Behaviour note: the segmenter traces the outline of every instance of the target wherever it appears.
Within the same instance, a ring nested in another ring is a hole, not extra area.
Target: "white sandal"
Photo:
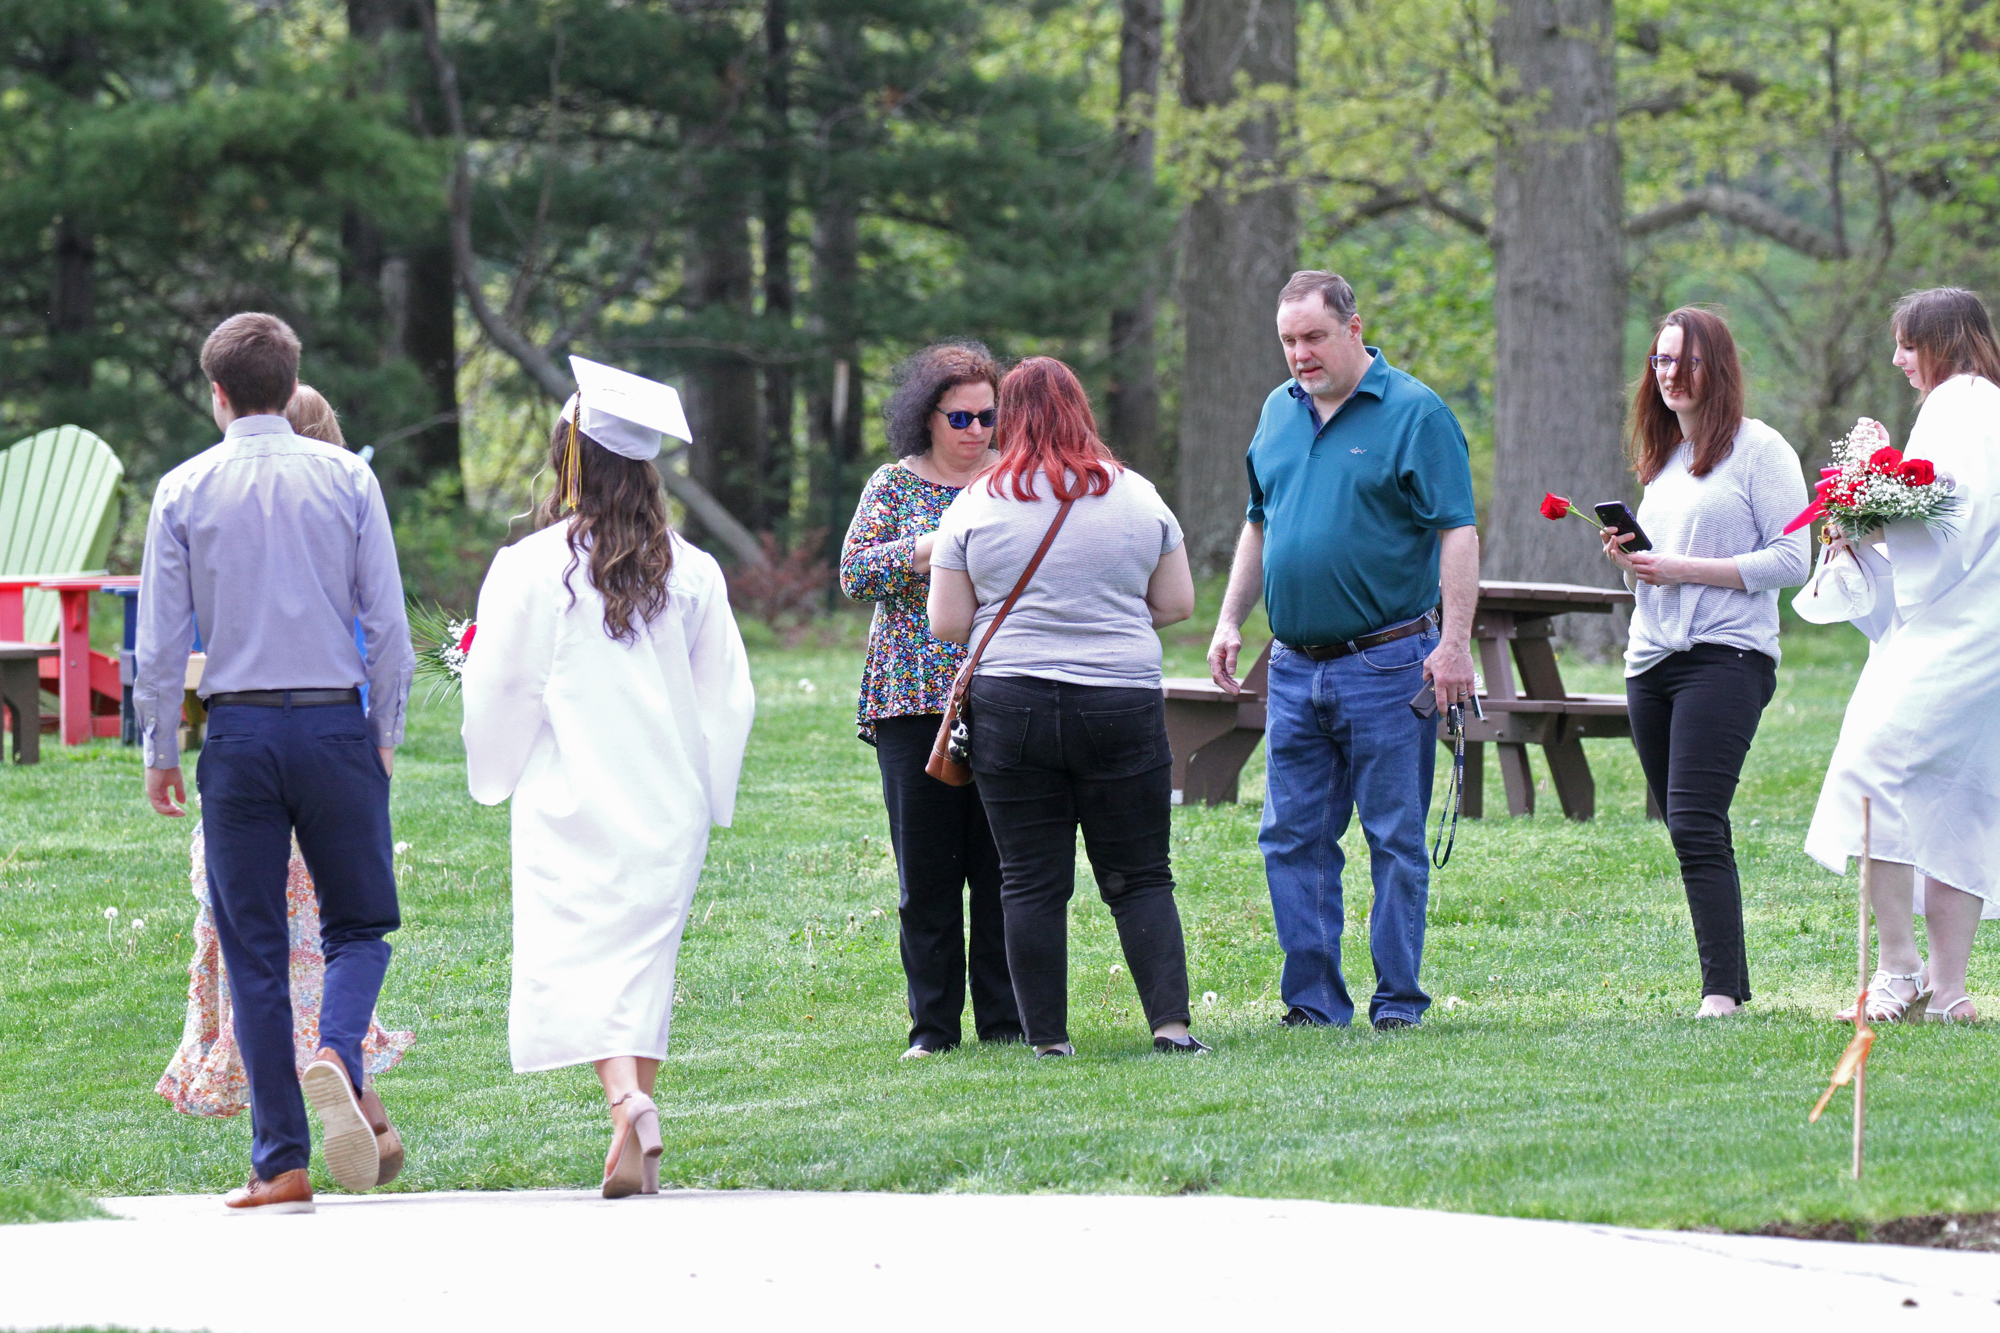
[[[1911,1009],[1928,1000],[1932,994],[1927,964],[1914,974],[1894,974],[1878,970],[1869,982],[1866,1016],[1870,1023],[1886,1023],[1906,1020]],[[1913,994],[1906,999],[1897,995],[1889,986],[1895,982],[1907,982],[1913,987]],[[1854,1019],[1854,1006],[1850,1006],[1834,1015],[1836,1022],[1851,1023]]]
[[[1924,1019],[1929,1022],[1944,1023],[1975,1023],[1979,1021],[1976,1005],[1970,1014],[1961,1017],[1954,1012],[1962,1005],[1972,1005],[1971,996],[1963,996],[1941,1009],[1925,1008]]]

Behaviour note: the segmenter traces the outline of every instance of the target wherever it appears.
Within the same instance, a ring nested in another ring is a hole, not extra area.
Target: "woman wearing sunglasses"
[[[1780,433],[1744,414],[1743,376],[1731,333],[1719,315],[1687,306],[1664,317],[1635,394],[1629,452],[1645,493],[1636,516],[1653,549],[1629,552],[1634,536],[1604,531],[1604,550],[1636,593],[1625,665],[1631,731],[1649,787],[1665,815],[1689,903],[1702,976],[1701,1017],[1732,1015],[1751,998],[1738,881],[1728,810],[1762,711],[1773,695],[1779,655],[1778,589],[1805,581],[1809,552],[1805,533],[1782,533],[1808,499],[1799,459]]]
[[[989,351],[976,341],[954,340],[927,347],[907,359],[894,374],[895,389],[884,409],[887,438],[897,460],[877,470],[864,489],[844,543],[840,571],[842,589],[851,599],[876,601],[857,710],[860,739],[876,747],[899,882],[900,943],[911,1023],[906,1059],[927,1056],[959,1044],[969,965],[975,1033],[981,1041],[1019,1041],[1021,1027],[1008,969],[1001,916],[999,858],[975,787],[949,787],[924,772],[952,682],[967,650],[931,634],[926,614],[934,533],[943,512],[997,457],[991,447],[999,368]],[[971,909],[969,958],[965,926],[965,895],[969,884]]]

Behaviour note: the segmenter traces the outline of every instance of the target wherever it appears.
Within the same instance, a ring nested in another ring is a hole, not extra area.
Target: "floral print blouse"
[[[961,491],[930,481],[894,462],[878,469],[865,486],[843,545],[840,566],[841,589],[850,599],[876,601],[860,692],[857,720],[861,740],[875,744],[874,721],[879,718],[942,713],[967,648],[936,638],[929,630],[927,611],[929,577],[910,568],[917,538],[936,529],[943,513]]]

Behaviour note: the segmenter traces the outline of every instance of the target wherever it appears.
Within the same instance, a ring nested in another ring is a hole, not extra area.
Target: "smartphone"
[[[1604,526],[1620,534],[1634,534],[1636,539],[1625,544],[1623,548],[1627,553],[1650,550],[1652,545],[1626,502],[1598,502],[1594,507],[1599,520]]]
[[[1435,716],[1437,711],[1435,687],[1427,680],[1416,695],[1408,703],[1414,715],[1422,719],[1429,719]],[[1485,716],[1479,695],[1476,690],[1469,699],[1475,716],[1484,722]]]

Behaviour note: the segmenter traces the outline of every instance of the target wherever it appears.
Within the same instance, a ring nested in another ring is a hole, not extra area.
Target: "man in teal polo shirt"
[[[1280,294],[1277,326],[1294,377],[1269,395],[1248,452],[1250,501],[1208,661],[1215,681],[1234,694],[1243,621],[1262,591],[1274,637],[1267,696],[1267,796],[1260,837],[1284,964],[1281,986],[1288,1025],[1348,1025],[1355,1010],[1339,969],[1343,913],[1341,837],[1357,807],[1372,859],[1370,943],[1377,980],[1368,1016],[1378,1030],[1415,1026],[1430,1003],[1419,982],[1430,866],[1424,839],[1434,768],[1435,722],[1415,714],[1410,704],[1428,686],[1441,709],[1469,698],[1475,687],[1468,639],[1478,586],[1478,547],[1467,445],[1458,422],[1436,394],[1365,344],[1352,290],[1339,275],[1308,270],[1295,275]]]

